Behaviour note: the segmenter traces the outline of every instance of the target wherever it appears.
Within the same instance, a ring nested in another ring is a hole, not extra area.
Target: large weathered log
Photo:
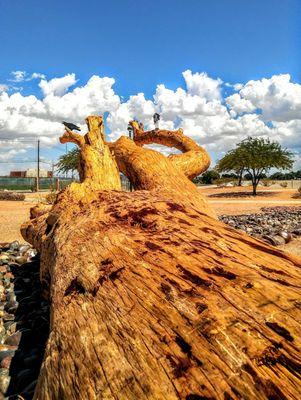
[[[300,325],[301,317],[301,264],[300,260],[235,230],[218,221],[203,196],[187,178],[208,167],[208,154],[180,132],[135,130],[134,142],[123,136],[111,145],[104,142],[101,118],[88,117],[89,132],[84,138],[69,131],[64,134],[62,141],[71,140],[81,147],[81,183],[72,185],[60,193],[52,210],[35,208],[29,222],[22,227],[23,236],[41,252],[41,278],[52,300],[51,331],[34,399],[122,399],[194,400],[203,399],[301,399],[301,381]],[[155,151],[140,146],[154,142],[180,148],[185,154],[167,158]],[[121,192],[117,164],[121,171],[127,175],[137,190],[131,193]]]

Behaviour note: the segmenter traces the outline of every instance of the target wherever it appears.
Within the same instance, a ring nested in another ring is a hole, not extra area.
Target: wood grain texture
[[[300,332],[301,310],[301,260],[235,230],[218,221],[207,202],[186,176],[191,176],[187,162],[181,163],[141,146],[153,142],[175,146],[175,142],[182,141],[183,156],[191,151],[193,172],[208,167],[207,155],[180,131],[168,133],[168,140],[158,139],[161,131],[146,133],[147,139],[143,140],[143,131],[135,133],[134,140],[122,137],[112,144],[105,144],[101,120],[95,117],[95,140],[76,138],[82,152],[82,183],[72,185],[60,193],[52,210],[37,207],[32,214],[32,219],[22,227],[22,235],[41,252],[41,279],[51,299],[51,331],[34,399],[45,400],[62,399],[175,400],[243,399],[301,399],[301,345]],[[137,190],[131,193],[120,191],[118,169],[127,175]],[[73,133],[67,131],[62,140],[74,140]]]

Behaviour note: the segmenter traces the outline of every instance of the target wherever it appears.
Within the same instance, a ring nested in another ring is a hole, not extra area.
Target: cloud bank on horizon
[[[24,71],[14,71],[10,80],[0,85],[0,160],[13,160],[20,151],[24,157],[31,146],[19,138],[39,136],[43,144],[50,147],[57,145],[59,136],[63,133],[62,120],[70,120],[84,128],[84,119],[87,115],[107,113],[106,122],[109,140],[114,140],[123,134],[127,134],[127,123],[134,118],[144,123],[146,130],[153,127],[152,117],[155,111],[161,114],[160,127],[171,129],[183,127],[185,133],[207,148],[209,152],[221,155],[247,136],[268,137],[279,142],[284,146],[294,151],[296,155],[296,167],[300,169],[301,153],[300,133],[301,129],[301,84],[292,82],[289,74],[283,74],[242,83],[230,84],[219,79],[213,79],[205,73],[195,73],[187,70],[183,73],[184,85],[174,90],[169,89],[163,84],[159,84],[154,90],[153,99],[147,99],[144,93],[133,94],[126,101],[114,91],[115,78],[93,75],[84,85],[80,85],[74,73],[48,80],[42,73],[28,74]],[[39,88],[41,95],[24,95],[20,86],[15,86],[32,80]],[[11,138],[14,142],[1,142],[1,138]]]

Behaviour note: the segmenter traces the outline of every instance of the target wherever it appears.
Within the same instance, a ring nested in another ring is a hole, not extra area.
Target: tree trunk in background
[[[242,181],[243,173],[243,169],[240,169],[239,173],[238,186],[242,186]]]
[[[257,194],[257,188],[259,181],[259,177],[258,179],[255,175],[253,178],[252,176],[252,192],[253,196],[256,196]]]
[[[65,399],[175,400],[222,399],[301,399],[301,370],[300,337],[301,305],[301,260],[235,230],[219,222],[199,190],[188,180],[208,168],[209,158],[206,152],[180,131],[141,131],[134,122],[134,141],[123,136],[112,144],[105,144],[102,128],[102,118],[87,117],[89,132],[83,137],[68,130],[60,140],[76,142],[81,148],[81,183],[73,183],[60,194],[52,209],[39,207],[32,210],[32,219],[22,227],[22,235],[41,252],[41,280],[48,290],[52,304],[51,315],[51,331],[34,399],[44,400]],[[154,142],[179,148],[185,153],[167,158],[157,152],[142,148],[143,144]],[[119,168],[138,190],[131,193],[120,191]]]

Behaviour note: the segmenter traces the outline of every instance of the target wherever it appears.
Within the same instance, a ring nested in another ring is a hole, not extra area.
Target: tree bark
[[[67,399],[173,400],[224,399],[301,399],[301,370],[300,337],[301,305],[301,260],[254,239],[219,222],[202,194],[188,178],[208,167],[208,155],[201,147],[195,144],[180,131],[144,131],[135,128],[134,140],[122,137],[112,144],[104,142],[101,117],[87,117],[89,132],[83,137],[70,131],[66,132],[60,141],[74,141],[81,149],[81,183],[73,183],[59,195],[53,208],[37,207],[31,213],[32,219],[22,227],[23,237],[35,246],[41,254],[41,279],[51,298],[51,331],[34,398],[42,400]],[[166,158],[162,154],[141,146],[153,142],[180,148],[184,154]],[[119,169],[129,178],[136,190],[132,193],[120,191]]]

